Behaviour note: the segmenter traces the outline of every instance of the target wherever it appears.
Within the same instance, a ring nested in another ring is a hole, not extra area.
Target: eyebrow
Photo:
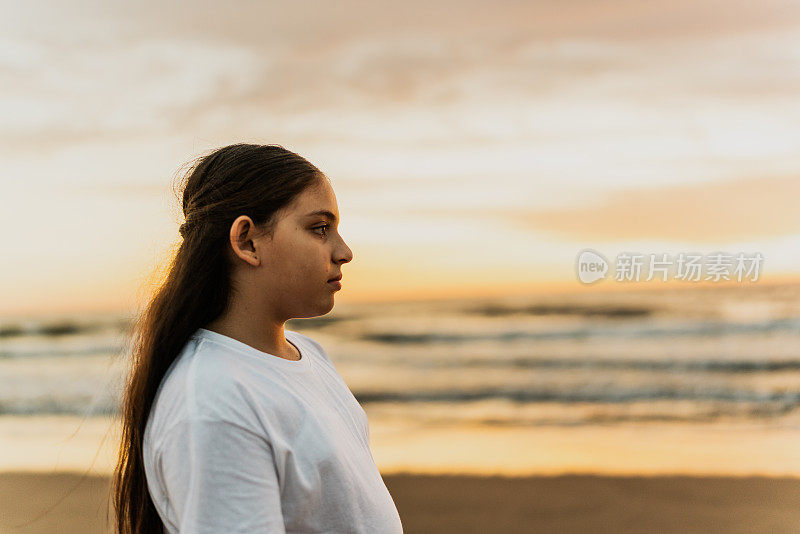
[[[324,216],[328,218],[334,222],[338,221],[337,217],[331,212],[327,210],[319,210],[306,214],[306,217],[308,217],[320,215]]]

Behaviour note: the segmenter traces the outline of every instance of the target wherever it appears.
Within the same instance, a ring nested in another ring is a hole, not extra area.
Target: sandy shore
[[[371,424],[373,454],[398,507],[407,533],[530,532],[676,532],[775,533],[800,531],[800,425],[751,425],[731,424],[699,425],[636,425],[512,428],[413,426],[378,419]],[[106,524],[108,479],[114,458],[115,426],[105,418],[33,417],[0,417],[0,533],[74,533],[110,532]],[[18,530],[11,526],[29,523]]]
[[[508,427],[421,425],[375,418],[370,423],[372,452],[380,471],[385,474],[410,473],[437,475],[458,473],[480,476],[550,476],[571,473],[623,476],[657,475],[800,477],[800,424],[771,425],[751,423],[683,424],[639,424],[623,425]],[[0,472],[87,472],[96,475],[110,475],[116,461],[117,427],[111,419],[52,416],[13,417],[0,415]]]
[[[498,477],[413,475],[398,474],[385,476],[385,481],[398,507],[407,533],[534,532],[642,532],[764,533],[797,532],[800,521],[800,479],[755,477],[628,477],[573,475],[546,477]],[[97,533],[110,531],[106,526],[106,499],[110,479],[100,476],[83,477],[71,474],[0,473],[0,533]],[[11,526],[35,520],[19,529]]]

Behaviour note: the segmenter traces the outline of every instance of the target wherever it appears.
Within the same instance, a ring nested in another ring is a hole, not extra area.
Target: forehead
[[[335,195],[331,186],[327,183],[327,179],[323,179],[319,185],[309,187],[300,194],[296,199],[293,211],[296,216],[303,217],[317,217],[326,216],[338,221],[338,208]]]

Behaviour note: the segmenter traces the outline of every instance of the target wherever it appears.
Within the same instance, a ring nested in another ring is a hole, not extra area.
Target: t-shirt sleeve
[[[281,508],[279,483],[270,445],[266,438],[234,423],[199,419],[190,419],[178,423],[168,431],[160,447],[160,464],[167,493],[181,532],[202,533],[239,532],[285,533]]]

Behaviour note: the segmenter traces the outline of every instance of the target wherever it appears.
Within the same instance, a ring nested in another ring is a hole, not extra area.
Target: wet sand
[[[579,475],[517,477],[393,474],[384,477],[401,515],[406,533],[535,532],[637,532],[769,533],[796,532],[800,529],[800,478],[659,476],[649,477],[630,477]],[[85,477],[73,474],[3,473],[0,477],[0,533],[90,533],[110,532],[106,522],[108,477],[94,475]],[[24,522],[29,523],[21,528],[11,527]]]
[[[477,476],[550,476],[573,473],[612,476],[646,476],[683,475],[720,477],[753,476],[773,478],[800,477],[800,421],[794,416],[783,423],[738,422],[709,424],[655,423],[604,425],[512,427],[469,425],[420,424],[376,418],[370,422],[372,454],[382,474],[393,474],[406,472],[431,475],[466,474]],[[117,456],[118,428],[111,419],[96,417],[86,419],[64,416],[0,416],[0,472],[76,472],[107,476],[113,471]]]

